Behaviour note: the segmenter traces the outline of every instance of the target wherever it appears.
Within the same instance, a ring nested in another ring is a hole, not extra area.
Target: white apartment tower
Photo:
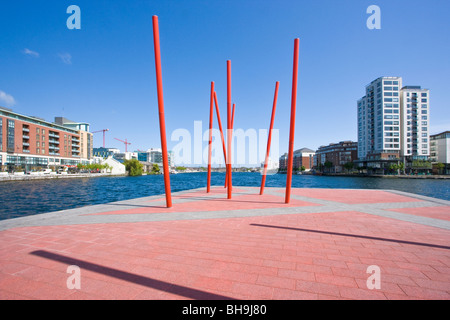
[[[401,101],[402,109],[401,118],[402,122],[401,135],[402,148],[401,152],[401,156],[429,157],[430,153],[429,120],[429,89],[423,89],[419,86],[404,86],[401,91]]]
[[[358,157],[360,160],[380,158],[387,159],[391,159],[398,158],[401,149],[400,138],[401,133],[400,128],[401,114],[400,109],[400,94],[402,83],[402,77],[381,77],[376,79],[366,86],[366,95],[357,101],[358,112]]]
[[[402,86],[402,77],[379,77],[366,86],[366,95],[357,101],[358,115],[358,160],[372,162],[372,167],[383,168],[382,162],[394,161],[406,157],[425,159],[429,156],[429,90],[423,89],[419,86]]]

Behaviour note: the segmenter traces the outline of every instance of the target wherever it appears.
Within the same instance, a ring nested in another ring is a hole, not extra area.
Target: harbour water
[[[113,177],[66,179],[58,179],[4,182],[0,183],[0,220],[79,207],[155,195],[164,193],[163,175],[149,175],[137,177]],[[293,175],[292,188],[331,188],[366,189],[382,189],[397,190],[442,199],[450,201],[450,179],[390,179],[382,178]],[[206,172],[199,173],[182,173],[171,176],[171,192],[206,187]],[[235,172],[233,176],[233,186],[252,186],[259,187],[261,182],[261,175],[257,173],[241,173]],[[277,174],[267,176],[266,187],[284,187],[286,183],[286,174]],[[212,172],[211,185],[223,185],[225,174]]]

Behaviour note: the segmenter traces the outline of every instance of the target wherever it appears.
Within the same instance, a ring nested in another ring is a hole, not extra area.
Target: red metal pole
[[[216,108],[216,112],[218,120],[219,128],[221,134],[221,138],[223,147],[224,159],[226,164],[227,159],[225,143],[223,131],[221,121],[219,108],[217,100],[217,95],[215,91],[214,93],[214,99]],[[227,185],[227,174],[226,176],[225,183],[225,188]]]
[[[234,122],[235,108],[235,104],[233,104],[232,112],[231,125],[232,130],[234,127]]]
[[[208,149],[209,147],[208,154],[208,163],[207,184],[207,193],[211,192],[210,191],[211,183],[211,167],[212,147],[212,134],[213,118],[214,90],[214,82],[211,82],[210,103],[210,108],[209,129],[209,136]]]
[[[152,17],[153,25],[154,46],[155,56],[155,64],[156,72],[157,90],[158,102],[159,114],[159,118],[161,141],[162,155],[164,175],[165,192],[166,200],[166,204],[168,208],[172,207],[171,191],[170,184],[170,174],[169,170],[167,149],[166,134],[165,122],[164,107],[163,97],[162,74],[161,63],[160,44],[159,33],[158,18],[156,15]]]
[[[270,150],[272,132],[274,121],[276,108],[279,85],[279,84],[278,80],[276,83],[273,104],[272,112],[269,131],[267,146],[265,159],[263,172],[260,190],[260,195],[262,195],[264,191],[265,184],[267,171],[268,162]]]
[[[290,203],[290,196],[292,180],[293,162],[294,141],[295,123],[296,107],[297,91],[298,69],[299,47],[299,40],[297,37],[294,41],[293,73],[292,87],[291,106],[290,130],[289,139],[289,148],[287,170],[287,178],[285,198],[285,203]]]
[[[231,161],[232,157],[231,153],[232,137],[231,114],[231,61],[227,59],[227,144],[228,148],[227,153],[227,170],[228,174],[227,181],[228,186],[227,193],[227,198],[230,199],[232,198],[232,166]]]

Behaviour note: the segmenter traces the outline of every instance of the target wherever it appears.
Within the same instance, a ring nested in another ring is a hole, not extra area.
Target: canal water
[[[91,205],[155,195],[164,194],[164,183],[162,174],[136,177],[110,177],[67,179],[56,179],[0,182],[0,220]],[[403,191],[450,201],[450,179],[389,179],[383,178],[294,175],[292,181],[292,187],[299,188],[339,188],[362,189],[386,189]],[[184,173],[171,175],[171,186],[172,192],[190,189],[206,187],[206,173]],[[261,182],[261,175],[257,173],[233,173],[233,186],[252,186],[259,187]],[[286,187],[286,174],[281,174],[267,176],[266,187]],[[211,184],[223,186],[225,174],[212,172]]]

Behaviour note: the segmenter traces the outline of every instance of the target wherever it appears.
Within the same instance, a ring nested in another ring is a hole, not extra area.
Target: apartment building
[[[302,149],[295,150],[293,154],[293,170],[299,170],[303,166],[305,169],[305,171],[310,171],[314,165],[314,161],[315,151],[308,148],[300,148]],[[279,158],[279,170],[283,171],[287,170],[287,166],[288,154],[286,153]]]
[[[359,166],[364,166],[374,171],[385,172],[391,164],[403,162],[407,165],[415,161],[427,161],[429,154],[429,89],[423,89],[419,86],[402,86],[402,77],[381,77],[374,80],[365,87],[365,95],[357,101],[358,129],[358,158],[357,162]]]
[[[24,115],[17,113],[10,109],[0,107],[0,170],[13,170],[20,169],[28,171],[42,167],[66,165],[75,165],[79,163],[87,163],[92,157],[92,153],[87,150],[92,144],[92,134],[88,133],[89,125],[83,128],[88,131],[81,130],[57,123],[52,123],[37,117]],[[86,136],[82,135],[86,132]]]
[[[358,152],[358,143],[351,141],[342,141],[338,143],[332,143],[326,146],[320,146],[315,154],[315,165],[319,170],[324,172],[339,173],[345,172],[345,165],[348,163],[352,163],[357,160]]]
[[[443,165],[442,169],[436,166],[437,173],[450,174],[450,131],[445,131],[434,135],[430,135],[430,158],[431,162],[438,164],[439,163]]]

